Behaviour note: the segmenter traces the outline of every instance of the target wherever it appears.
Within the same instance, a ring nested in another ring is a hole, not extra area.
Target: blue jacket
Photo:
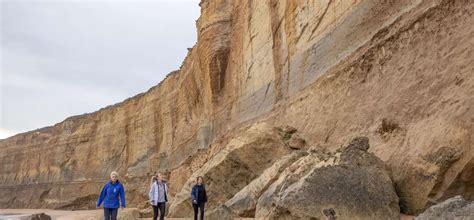
[[[119,200],[119,196],[121,205],[125,208],[126,205],[125,200],[125,193],[123,185],[117,180],[115,184],[110,179],[105,185],[102,190],[98,199],[97,203],[97,207],[99,207],[103,201],[104,203],[104,208],[118,208],[120,207]]]
[[[192,187],[191,196],[193,203],[196,200],[198,203],[207,202],[207,194],[204,185],[200,186],[196,184]],[[203,191],[204,196],[203,201],[199,201],[199,190],[203,190],[204,192]]]

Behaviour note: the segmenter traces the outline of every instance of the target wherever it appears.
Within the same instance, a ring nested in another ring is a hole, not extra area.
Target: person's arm
[[[154,199],[154,194],[155,190],[154,183],[152,183],[151,186],[149,193],[149,200],[152,202],[154,202],[155,198]]]
[[[195,195],[197,190],[197,188],[193,186],[192,188],[191,195],[193,204],[194,202],[195,204],[197,200],[197,196]]]
[[[104,199],[106,195],[106,191],[107,191],[106,189],[107,185],[104,185],[98,199],[96,206],[97,208],[100,207],[100,206]]]
[[[164,193],[165,197],[165,201],[168,202],[168,194],[167,196],[168,190],[168,185],[165,181],[164,188],[165,192]]]
[[[125,195],[125,191],[123,186],[123,184],[121,188],[120,186],[120,192],[121,204],[124,209],[126,206]]]

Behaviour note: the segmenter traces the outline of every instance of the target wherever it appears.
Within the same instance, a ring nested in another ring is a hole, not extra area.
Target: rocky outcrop
[[[417,220],[421,220],[442,219],[465,220],[474,219],[474,202],[469,202],[463,199],[462,196],[457,196],[447,200],[443,202],[432,206],[414,219]]]
[[[240,135],[230,140],[226,147],[222,149],[208,161],[195,171],[170,203],[169,215],[177,217],[187,217],[192,211],[190,193],[192,186],[195,182],[197,176],[203,176],[206,181],[206,185],[208,197],[213,199],[206,204],[207,209],[212,209],[222,204],[250,183],[252,180],[261,175],[263,171],[278,159],[289,153],[291,149],[285,145],[284,138],[271,127],[264,123],[254,125],[244,132],[239,133]]]
[[[284,169],[303,156],[307,155],[307,152],[301,151],[296,151],[278,160],[270,167],[265,170],[259,177],[255,179],[246,186],[240,191],[234,195],[231,199],[225,202],[225,207],[227,207],[239,216],[242,217],[254,217],[258,200],[262,194],[278,177]]]
[[[321,219],[327,218],[332,219],[399,219],[399,213],[398,198],[384,163],[374,155],[366,151],[369,147],[367,138],[355,138],[345,149],[332,153],[312,152],[307,156],[293,164],[264,192],[258,200],[255,217],[259,218],[280,219],[308,219],[312,218]]]
[[[362,135],[370,138],[371,148],[367,150],[385,163],[399,199],[401,212],[411,214],[420,213],[432,204],[460,194],[468,200],[474,200],[474,154],[473,143],[474,99],[473,55],[474,31],[474,2],[465,0],[369,1],[341,0],[293,1],[240,1],[218,0],[201,2],[201,16],[197,22],[198,42],[189,52],[180,69],[169,74],[165,80],[145,93],[92,113],[71,117],[53,126],[17,135],[0,142],[0,207],[84,209],[93,208],[98,192],[112,170],[118,170],[125,185],[129,206],[146,208],[150,174],[161,172],[168,175],[172,205],[170,216],[190,216],[189,189],[195,176],[204,174],[210,193],[209,208],[232,206],[241,217],[274,210],[263,205],[268,191],[280,181],[280,176],[293,172],[291,182],[305,187],[300,190],[314,190],[309,183],[324,184],[314,175],[328,175],[313,161],[324,161],[317,152],[335,152],[354,137]],[[348,202],[322,212],[328,216],[349,213]],[[363,180],[364,172],[352,168],[353,180]],[[281,207],[294,211],[291,215],[309,215],[307,211],[285,206]],[[250,134],[255,127],[264,126],[263,133]],[[281,187],[293,196],[297,191]],[[368,202],[376,210],[383,209]],[[385,174],[377,181],[386,181]],[[309,155],[298,155],[298,150]],[[290,197],[277,197],[283,201]],[[339,173],[348,171],[340,168]]]

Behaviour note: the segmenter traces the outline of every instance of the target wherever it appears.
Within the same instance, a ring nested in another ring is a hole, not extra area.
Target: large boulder
[[[440,219],[461,220],[470,220],[474,219],[474,202],[465,201],[462,196],[456,196],[441,203],[434,205],[430,207],[417,217],[416,216],[415,220],[431,220]]]
[[[217,208],[235,195],[261,174],[276,161],[293,151],[288,145],[286,137],[279,132],[279,130],[266,123],[257,123],[248,128],[237,137],[231,139],[227,145],[211,158],[190,176],[179,192],[170,201],[169,217],[188,217],[192,216],[192,205],[190,196],[191,188],[194,183],[197,176],[203,176],[205,181],[208,196],[210,200],[206,204],[206,209],[210,210]]]
[[[292,153],[283,157],[277,161],[270,167],[265,170],[259,177],[255,179],[225,203],[225,206],[229,208],[236,213],[241,217],[249,217],[251,218],[255,216],[255,213],[257,202],[262,193],[275,181],[284,169],[290,165],[303,156],[307,155],[307,152],[303,151],[296,151]]]
[[[255,218],[273,218],[281,219],[310,218],[322,219],[326,218],[357,219],[399,219],[398,198],[385,165],[381,160],[371,153],[366,152],[369,147],[368,139],[364,137],[356,138],[346,147],[333,153],[316,150],[312,150],[309,155],[303,157],[287,168],[273,184],[259,198],[256,209]]]

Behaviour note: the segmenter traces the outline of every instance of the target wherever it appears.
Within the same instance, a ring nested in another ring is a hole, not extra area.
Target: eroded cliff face
[[[418,213],[431,204],[459,194],[470,200],[474,199],[474,162],[473,158],[474,90],[474,2],[466,0],[444,1],[433,0],[399,1],[317,0],[313,1],[243,1],[215,0],[201,2],[201,16],[197,22],[198,42],[189,52],[180,69],[169,74],[165,80],[145,93],[93,113],[72,117],[53,126],[21,134],[0,141],[0,208],[92,208],[102,185],[112,170],[118,170],[127,190],[129,206],[146,207],[150,175],[157,171],[167,174],[170,184],[171,204],[169,216],[190,216],[189,192],[193,179],[204,174],[210,193],[209,210],[230,207],[243,211],[234,214],[250,217],[269,208],[258,204],[259,199],[279,179],[297,169],[304,173],[311,171],[313,163],[298,159],[315,150],[336,151],[356,136],[368,137],[371,147],[367,150],[385,163],[399,201],[401,212]],[[245,202],[234,205],[239,195],[247,195]]]

